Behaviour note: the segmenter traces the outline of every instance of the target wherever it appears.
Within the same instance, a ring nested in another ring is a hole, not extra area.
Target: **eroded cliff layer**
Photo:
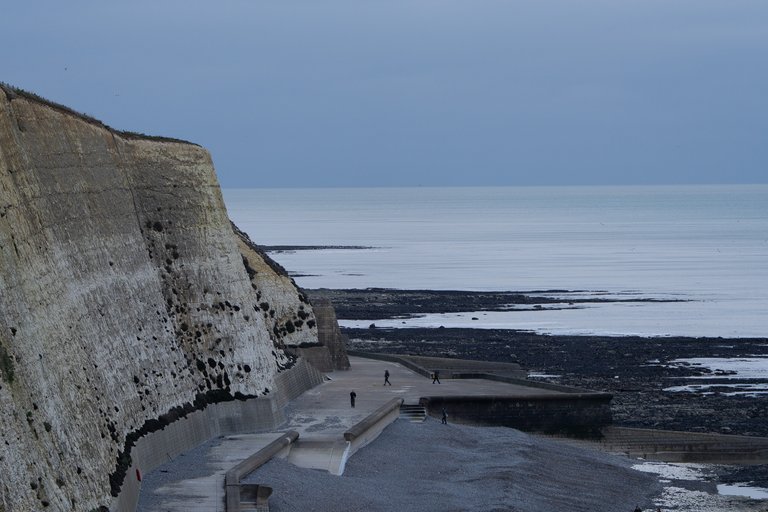
[[[119,488],[132,437],[207,402],[268,394],[276,374],[293,362],[281,347],[318,341],[312,308],[293,282],[233,234],[208,152],[195,145],[179,141],[145,138],[111,130],[102,124],[3,86],[0,90],[0,456],[0,511],[57,510],[90,510],[106,504]]]

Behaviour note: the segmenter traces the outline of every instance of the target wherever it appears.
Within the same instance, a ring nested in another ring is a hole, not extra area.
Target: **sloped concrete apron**
[[[241,512],[244,508],[243,495],[248,495],[256,501],[247,505],[251,509],[255,506],[256,510],[268,510],[267,500],[271,493],[271,488],[252,484],[240,484],[242,479],[276,456],[283,458],[290,457],[291,462],[300,467],[324,469],[335,475],[342,475],[348,459],[360,449],[376,439],[384,429],[399,417],[399,409],[403,402],[403,398],[393,398],[384,404],[362,420],[348,429],[343,435],[343,449],[339,450],[339,440],[310,439],[305,442],[298,442],[299,432],[289,431],[241,462],[226,473],[225,479],[226,497],[226,512]]]

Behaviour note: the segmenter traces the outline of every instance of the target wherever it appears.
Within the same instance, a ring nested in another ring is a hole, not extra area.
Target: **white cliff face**
[[[300,304],[296,308],[296,285],[284,269],[255,247],[248,235],[235,228],[239,250],[254,288],[257,292],[257,296],[262,314],[275,338],[280,346],[294,347],[306,343],[317,343],[318,325],[312,308],[305,294],[299,291],[298,298]],[[307,329],[314,335],[307,337]]]
[[[273,386],[276,373],[292,363],[279,346],[317,341],[316,329],[306,321],[285,330],[286,318],[312,320],[312,309],[289,279],[276,274],[255,252],[246,254],[255,276],[250,276],[227,216],[208,152],[192,144],[131,137],[9,90],[0,93],[0,436],[0,512],[35,510],[90,510],[106,503],[121,481],[118,457],[124,452],[126,439],[173,409],[237,395],[263,395]]]

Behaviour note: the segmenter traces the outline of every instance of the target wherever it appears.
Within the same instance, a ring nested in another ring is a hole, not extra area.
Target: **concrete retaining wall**
[[[318,368],[324,371],[343,370],[349,369],[350,365],[346,349],[346,337],[341,332],[333,306],[330,300],[324,297],[319,297],[312,300],[314,313],[317,323],[318,339],[319,343],[327,349],[330,362],[330,368],[326,368],[318,366]]]
[[[604,429],[604,437],[600,442],[602,448],[608,451],[651,460],[669,462],[686,462],[732,464],[768,464],[768,438],[760,437],[661,430],[620,427],[612,427]]]
[[[524,431],[566,435],[580,437],[600,437],[602,428],[610,425],[612,419],[610,407],[611,395],[604,393],[573,393],[560,395],[538,395],[522,397],[502,396],[434,396],[421,398],[420,402],[432,417],[441,417],[443,408],[445,408],[451,422],[480,425],[512,427]]]
[[[305,391],[323,382],[324,377],[320,371],[303,359],[299,359],[297,363],[291,370],[283,372],[277,375],[275,379],[276,390],[274,390],[275,394],[276,404],[280,411],[292,400],[299,396]],[[282,417],[281,422],[285,420]]]
[[[284,407],[291,400],[307,390],[321,383],[323,377],[314,367],[302,359],[292,368],[278,375],[275,380],[276,388],[269,397],[262,397],[239,401],[224,402],[207,406],[204,410],[196,411],[174,422],[162,429],[140,438],[131,452],[132,464],[124,481],[121,491],[112,508],[116,512],[135,512],[141,486],[140,475],[148,473],[160,465],[178,456],[182,453],[215,437],[273,429],[285,422]]]
[[[230,470],[225,475],[225,491],[226,499],[225,512],[240,512],[241,508],[241,487],[240,480],[260,467],[277,455],[286,452],[290,449],[290,445],[298,439],[299,435],[296,431],[289,431],[278,438],[274,441],[252,455]]]
[[[543,389],[571,394],[600,393],[598,392],[586,390],[582,388],[578,388],[545,382],[536,381],[523,378],[518,378],[486,373],[468,372],[463,372],[459,373],[455,373],[450,377],[456,379],[483,379],[519,385],[532,388]]]
[[[398,418],[400,413],[400,407],[403,402],[403,398],[394,398],[384,404],[371,414],[361,421],[348,429],[344,434],[344,439],[347,441],[348,445],[339,469],[339,474],[343,474],[345,463],[354,453],[374,440],[379,436],[384,429]]]

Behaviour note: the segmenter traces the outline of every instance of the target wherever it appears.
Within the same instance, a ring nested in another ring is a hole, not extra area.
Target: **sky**
[[[766,0],[269,0],[134,0],[130,2],[32,0],[6,3],[0,11],[0,80],[93,116],[118,129],[179,138],[200,144],[210,151],[223,187],[487,186],[764,183],[768,181],[768,7]]]

